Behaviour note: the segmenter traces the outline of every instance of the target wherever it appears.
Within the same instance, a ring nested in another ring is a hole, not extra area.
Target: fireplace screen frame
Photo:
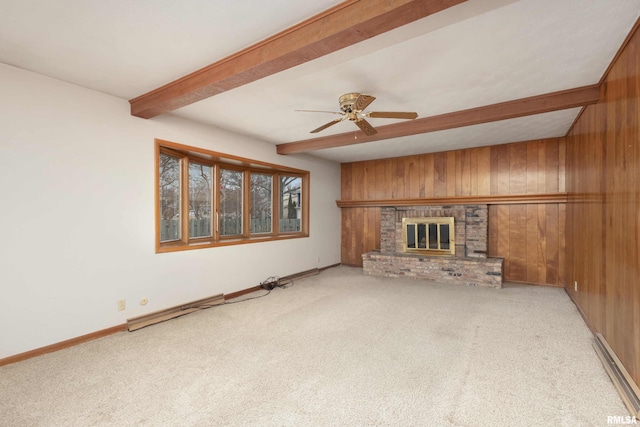
[[[455,226],[454,217],[424,217],[412,218],[408,217],[402,219],[403,252],[410,253],[416,253],[428,255],[443,256],[455,256]],[[441,241],[442,225],[447,225],[449,238],[448,242]],[[413,238],[410,242],[408,229],[410,225],[413,225]],[[429,237],[434,228],[434,226],[438,237],[430,240]],[[421,246],[418,242],[424,239],[424,247],[419,247]],[[448,248],[442,247],[448,244]],[[438,247],[434,247],[434,240],[436,245]],[[422,228],[423,232],[419,232]]]

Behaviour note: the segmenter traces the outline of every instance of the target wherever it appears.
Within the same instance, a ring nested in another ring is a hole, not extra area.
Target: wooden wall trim
[[[554,203],[567,203],[567,193],[563,192],[561,193],[539,194],[494,195],[484,196],[466,196],[452,197],[430,198],[387,199],[375,200],[336,200],[337,206],[341,208],[370,207],[406,206],[423,205],[440,205],[463,204],[498,204],[502,205],[509,204],[531,204]]]
[[[29,351],[12,356],[0,359],[0,366],[2,366],[18,362],[45,354],[57,351],[100,338],[128,330],[126,324],[122,324],[113,327],[101,330],[74,338]]]

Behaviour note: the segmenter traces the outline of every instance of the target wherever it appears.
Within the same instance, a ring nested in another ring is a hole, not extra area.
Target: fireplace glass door
[[[406,252],[422,253],[430,255],[455,255],[454,230],[454,217],[435,217],[433,218],[403,218],[403,250]]]

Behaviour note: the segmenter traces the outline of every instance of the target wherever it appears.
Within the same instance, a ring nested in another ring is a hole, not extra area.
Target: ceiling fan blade
[[[353,109],[357,111],[361,111],[364,109],[376,99],[376,98],[370,95],[365,95],[361,94],[361,96],[360,94],[354,103],[353,108]]]
[[[311,131],[310,133],[317,133],[329,127],[342,121],[344,119],[342,118],[338,119],[336,119],[318,128]]]
[[[403,119],[414,119],[418,117],[417,113],[413,112],[369,112],[365,113],[366,117],[377,118],[382,118]]]
[[[371,125],[371,124],[364,119],[360,119],[354,122],[367,136],[370,136],[375,134],[378,132]]]
[[[311,112],[328,113],[342,115],[345,113],[333,111],[317,110],[293,110],[296,112]]]

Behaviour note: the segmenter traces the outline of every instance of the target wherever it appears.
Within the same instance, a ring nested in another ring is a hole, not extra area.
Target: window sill
[[[309,235],[304,233],[293,233],[289,234],[283,234],[276,236],[258,236],[247,238],[232,238],[216,241],[208,240],[206,239],[193,241],[188,244],[181,242],[172,242],[162,243],[156,246],[156,253],[162,253],[198,249],[211,248],[245,244],[293,239],[310,237]]]

